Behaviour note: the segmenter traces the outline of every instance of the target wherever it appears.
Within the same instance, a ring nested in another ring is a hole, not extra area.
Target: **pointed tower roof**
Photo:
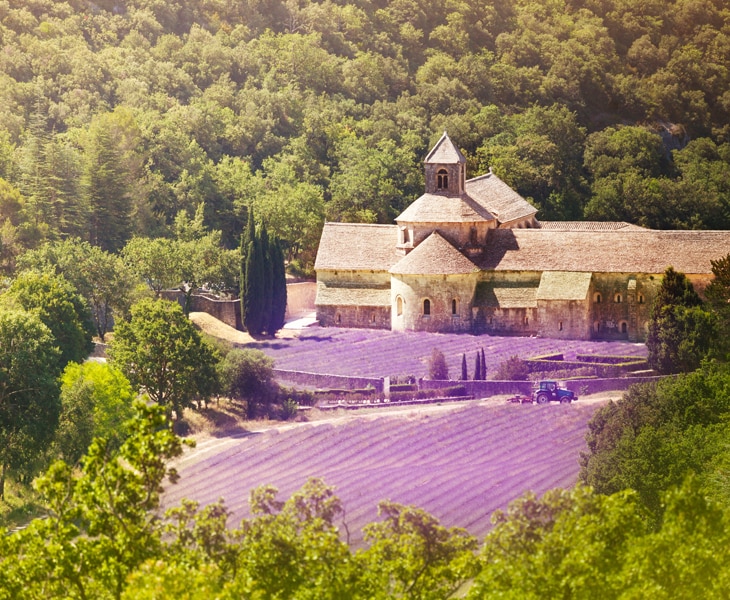
[[[424,161],[425,164],[463,164],[467,162],[463,155],[450,139],[445,131],[442,136],[429,153]]]

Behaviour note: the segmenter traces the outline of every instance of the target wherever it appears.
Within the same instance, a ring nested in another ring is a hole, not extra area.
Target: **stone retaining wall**
[[[370,385],[378,392],[383,392],[384,378],[353,377],[274,369],[274,375],[277,380],[289,383],[323,389],[362,389]],[[511,394],[530,395],[532,388],[532,381],[484,381],[432,380],[420,379],[418,383],[420,389],[441,389],[451,387],[455,385],[464,386],[466,393],[477,398]],[[608,391],[626,391],[630,385],[658,381],[661,376],[647,376],[645,377],[632,377],[593,379],[594,378],[565,380],[566,387],[575,392],[578,396]]]

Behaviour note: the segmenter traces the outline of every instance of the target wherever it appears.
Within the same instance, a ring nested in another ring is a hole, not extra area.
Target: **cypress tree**
[[[468,380],[468,372],[466,358],[465,353],[462,354],[461,376],[461,380],[464,381]]]
[[[479,352],[477,350],[475,364],[475,369],[473,379],[475,381],[477,381],[481,379],[481,360]]]
[[[481,360],[480,379],[482,380],[486,380],[486,376],[487,372],[486,367],[486,363],[484,350],[485,349],[481,348]]]
[[[261,296],[260,330],[272,335],[275,333],[270,328],[272,317],[273,285],[273,271],[270,241],[266,225],[262,222],[259,229],[259,240],[261,252],[261,279],[262,283]]]
[[[241,305],[241,319],[245,328],[246,318],[246,291],[247,287],[246,278],[246,269],[247,259],[250,247],[255,238],[255,228],[253,218],[253,210],[251,207],[248,211],[246,226],[241,236],[241,263],[239,289]]]
[[[268,332],[273,335],[284,326],[287,301],[286,274],[283,253],[279,239],[274,236],[271,241],[272,281],[272,309]]]
[[[264,296],[264,262],[260,239],[256,234],[254,229],[253,238],[248,244],[245,271],[245,286],[243,295],[244,307],[244,325],[247,331],[254,335],[259,334],[263,331],[265,324],[262,320]],[[252,222],[248,229],[254,228]]]

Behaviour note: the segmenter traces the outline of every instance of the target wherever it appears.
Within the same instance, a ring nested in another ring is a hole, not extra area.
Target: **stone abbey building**
[[[711,279],[711,262],[730,253],[730,231],[655,231],[621,222],[538,222],[535,208],[492,173],[466,180],[466,160],[445,133],[425,159],[425,193],[396,218],[396,225],[325,223],[315,265],[317,276],[316,317],[325,326],[380,328],[404,331],[463,332],[503,335],[534,335],[570,339],[645,340],[651,305],[668,265],[686,274],[700,293]]]

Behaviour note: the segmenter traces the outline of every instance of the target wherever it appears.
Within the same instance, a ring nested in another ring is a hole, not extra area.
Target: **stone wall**
[[[383,378],[352,377],[294,371],[278,369],[273,369],[275,379],[285,384],[290,383],[314,388],[325,389],[363,389],[369,386],[374,387],[377,392],[382,392],[383,388]]]
[[[322,389],[362,389],[370,385],[379,392],[383,391],[383,378],[351,377],[274,369],[275,378],[282,382]],[[456,385],[464,386],[467,394],[479,399],[499,395],[530,395],[533,385],[531,381],[483,381],[435,380],[422,379],[417,382],[421,389],[445,389]],[[648,376],[646,377],[632,377],[565,380],[566,388],[575,392],[578,396],[608,391],[626,391],[630,385],[645,383],[653,383],[663,378],[659,376]]]
[[[308,281],[287,284],[287,298],[286,319],[290,320],[302,317],[315,311],[316,286],[316,282]]]
[[[409,330],[454,333],[472,331],[472,322],[470,308],[476,279],[474,275],[397,276],[394,275],[391,282],[392,323],[391,328],[395,331],[405,331]],[[424,314],[424,303],[428,299],[429,315]]]
[[[194,294],[191,298],[190,312],[204,312],[212,316],[226,324],[239,330],[243,330],[241,318],[241,313],[240,300],[221,300],[214,297],[200,294]],[[184,307],[184,293],[178,290],[167,290],[162,292],[162,297],[168,300],[177,301],[180,305]]]

